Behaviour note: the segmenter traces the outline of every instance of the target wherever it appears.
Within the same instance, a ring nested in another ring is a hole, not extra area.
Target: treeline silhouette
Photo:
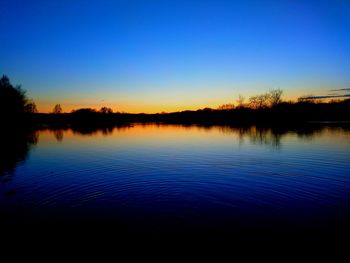
[[[4,76],[0,80],[0,118],[2,123],[10,124],[17,123],[29,123],[33,125],[60,127],[106,127],[121,124],[139,122],[178,123],[238,125],[260,124],[277,125],[287,125],[291,123],[295,124],[308,122],[341,121],[350,121],[350,99],[326,102],[318,101],[308,97],[301,98],[296,102],[286,102],[282,100],[282,95],[283,91],[279,89],[270,91],[266,93],[250,97],[245,104],[245,98],[240,95],[237,101],[237,106],[231,103],[222,105],[216,109],[206,108],[193,111],[188,110],[179,112],[150,114],[146,114],[142,113],[138,114],[115,112],[109,108],[103,107],[99,110],[88,108],[84,108],[75,110],[70,113],[64,113],[60,104],[54,106],[52,113],[37,113],[37,109],[35,103],[26,97],[25,91],[22,90],[20,86],[13,86],[10,82],[8,77]]]
[[[80,109],[71,113],[53,114],[32,114],[36,124],[52,126],[84,126],[88,125],[93,126],[112,126],[117,124],[141,122],[173,123],[204,124],[244,125],[254,124],[279,125],[298,124],[309,122],[345,122],[350,121],[350,99],[341,101],[325,103],[315,103],[311,101],[306,101],[294,103],[290,102],[282,102],[271,107],[260,108],[256,109],[244,106],[231,109],[213,109],[207,108],[194,111],[185,111],[169,113],[146,114],[116,113],[104,113],[90,109]]]

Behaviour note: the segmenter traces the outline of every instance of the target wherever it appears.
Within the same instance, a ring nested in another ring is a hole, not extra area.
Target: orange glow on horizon
[[[174,106],[168,106],[164,107],[158,106],[149,106],[145,107],[141,106],[117,107],[106,105],[100,106],[102,105],[91,105],[77,104],[73,106],[62,103],[61,102],[61,106],[64,113],[69,113],[75,110],[82,108],[90,108],[98,110],[102,107],[106,107],[111,108],[113,112],[134,113],[144,113],[153,114],[151,113],[173,112],[189,110],[195,110],[208,107],[211,108],[216,108],[220,105],[201,105],[188,107]],[[48,113],[52,112],[55,105],[37,104],[38,110],[41,113]]]
[[[188,110],[196,110],[205,108],[209,108],[216,109],[221,105],[231,103],[237,105],[236,99],[233,95],[233,99],[222,100],[222,102],[208,103],[193,103],[193,105],[156,105],[158,104],[151,105],[139,104],[141,105],[129,104],[125,103],[121,105],[117,106],[110,103],[103,104],[99,103],[94,104],[90,103],[65,103],[63,102],[58,104],[60,104],[64,113],[69,113],[75,110],[83,108],[90,108],[98,110],[102,107],[106,107],[111,108],[113,112],[134,113],[145,113],[149,114],[166,112],[166,113],[183,111]],[[54,106],[59,103],[53,104],[44,101],[40,102],[40,100],[37,104],[38,111],[41,113],[49,113],[53,111]],[[294,94],[287,98],[283,96],[283,101],[297,101],[299,96]],[[245,102],[246,104],[249,98],[247,95]]]
[[[107,105],[95,104],[96,105],[90,104],[77,104],[73,105],[69,104],[61,103],[60,104],[64,113],[69,113],[75,110],[82,108],[90,108],[98,110],[102,107],[106,107],[111,108],[114,112],[137,113],[145,113],[152,114],[150,113],[175,112],[189,110],[194,110],[206,108],[212,108],[214,109],[220,106],[221,104],[197,104],[190,106],[179,106],[171,105],[167,106],[149,105],[129,106],[119,107],[111,105],[105,104]],[[57,104],[37,103],[38,111],[41,113],[48,113],[52,112],[54,107]],[[222,104],[225,104],[224,101]]]

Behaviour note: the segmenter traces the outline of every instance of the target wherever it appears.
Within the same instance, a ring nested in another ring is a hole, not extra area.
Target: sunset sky
[[[207,107],[215,107],[225,103],[234,103],[239,93],[247,97],[277,88],[284,90],[284,99],[295,99],[300,96],[309,94],[318,95],[338,94],[330,90],[350,88],[350,0],[311,1],[273,0],[209,1],[205,0],[165,1],[87,1],[33,1],[0,0],[0,74],[7,74],[13,84],[20,84],[35,101],[40,112],[50,112],[56,103],[60,103],[65,112],[82,107],[99,108],[103,106],[111,107],[114,111],[139,112],[166,112]]]

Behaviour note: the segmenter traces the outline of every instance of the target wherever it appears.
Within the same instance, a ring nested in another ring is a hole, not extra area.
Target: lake
[[[59,130],[45,129],[28,132],[2,132],[3,149],[0,158],[0,213],[2,222],[15,226],[24,225],[74,226],[103,227],[129,233],[146,233],[152,235],[161,235],[165,233],[240,233],[245,235],[249,233],[300,233],[313,235],[319,233],[344,233],[348,230],[350,215],[350,129],[326,125],[291,129],[273,128],[180,125],[134,124],[132,125],[99,129],[69,129]]]

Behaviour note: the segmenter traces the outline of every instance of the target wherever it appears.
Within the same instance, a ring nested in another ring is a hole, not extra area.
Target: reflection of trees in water
[[[114,126],[98,127],[80,126],[75,126],[70,129],[72,130],[74,134],[85,135],[91,136],[101,132],[102,134],[107,135],[112,134],[115,127]]]
[[[59,129],[60,130],[54,130],[53,132],[55,137],[58,142],[61,142],[62,141],[64,136],[63,134],[63,130]]]
[[[62,142],[64,138],[64,133],[67,131],[72,131],[73,133],[74,134],[86,136],[92,136],[100,133],[106,136],[110,135],[116,130],[125,130],[130,128],[134,126],[129,124],[129,125],[108,126],[104,126],[100,127],[84,125],[85,126],[76,126],[61,128],[57,129],[57,128],[53,129],[49,129],[49,131],[53,133],[54,136],[58,142]]]
[[[38,133],[34,131],[27,131],[23,128],[16,129],[6,129],[0,130],[1,141],[0,156],[0,181],[3,182],[9,180],[8,176],[12,175],[18,165],[26,159],[30,150],[38,141]],[[94,127],[74,127],[70,128],[74,133],[82,135],[88,135],[90,136],[98,133],[102,133],[104,135],[108,135],[112,134],[115,129],[120,130],[129,129],[132,125],[124,125],[122,126]],[[62,141],[64,138],[64,133],[66,129],[54,129],[52,131],[57,141]]]
[[[281,139],[284,134],[275,132],[271,129],[263,128],[258,128],[252,127],[249,132],[248,135],[251,142],[251,143],[255,144],[266,145],[270,146],[275,149],[277,149],[281,147]]]
[[[304,141],[310,141],[316,138],[321,136],[325,133],[330,132],[334,135],[338,134],[340,135],[345,134],[349,134],[350,132],[350,125],[334,126],[335,124],[332,125],[329,125],[325,126],[325,125],[312,128],[308,127],[303,127],[295,131],[298,137]]]
[[[285,133],[278,132],[271,128],[261,128],[253,126],[236,127],[226,126],[216,126],[222,133],[229,134],[237,134],[238,136],[239,144],[242,145],[247,137],[252,144],[268,145],[276,149],[280,148],[281,144],[281,139]]]
[[[265,145],[269,146],[275,149],[279,149],[281,146],[281,139],[283,135],[282,133],[275,132],[273,129],[269,128],[260,128],[253,126],[253,127],[238,128],[238,133],[240,144],[244,143],[244,138],[249,138],[249,140],[252,144]]]
[[[0,181],[3,182],[8,181],[10,176],[14,173],[15,169],[20,163],[24,162],[27,157],[30,150],[38,141],[38,133],[31,131],[30,132],[14,130],[1,130],[0,134],[2,142],[0,152]]]
[[[307,140],[311,140],[327,131],[337,132],[350,132],[349,126],[341,126],[343,127],[336,126],[314,125],[303,125],[305,126],[291,127],[269,127],[271,128],[263,127],[258,127],[254,126],[246,127],[241,127],[219,126],[219,130],[224,133],[231,133],[238,134],[239,144],[243,144],[247,137],[252,144],[266,145],[270,146],[275,149],[279,149],[281,147],[281,143],[284,136],[288,134],[296,134],[300,139]]]
[[[107,136],[107,135],[111,135],[114,131],[115,130],[125,130],[131,128],[129,127],[134,127],[131,125],[113,125],[109,126],[102,126],[98,127],[90,126],[75,126],[71,127],[71,131],[72,130],[74,134],[84,135],[91,136],[100,133]]]
[[[111,135],[114,131],[118,131],[130,129],[135,125],[140,125],[146,127],[150,125],[154,125],[157,127],[165,127],[169,126],[173,127],[177,127],[188,130],[195,128],[204,131],[209,132],[217,129],[223,133],[230,134],[238,134],[239,143],[242,144],[248,139],[252,144],[269,146],[275,149],[279,149],[284,136],[291,134],[295,134],[300,138],[310,140],[316,136],[322,134],[325,130],[330,129],[334,132],[337,128],[343,131],[349,131],[349,127],[333,127],[322,125],[307,125],[294,127],[278,126],[268,127],[246,126],[241,127],[210,125],[182,124],[143,123],[137,123],[135,124],[112,125],[108,126],[96,126],[82,125],[74,126],[53,130],[55,137],[57,141],[62,141],[64,136],[65,131],[70,130],[75,134],[86,136],[93,136],[98,134],[102,134],[106,136]]]

